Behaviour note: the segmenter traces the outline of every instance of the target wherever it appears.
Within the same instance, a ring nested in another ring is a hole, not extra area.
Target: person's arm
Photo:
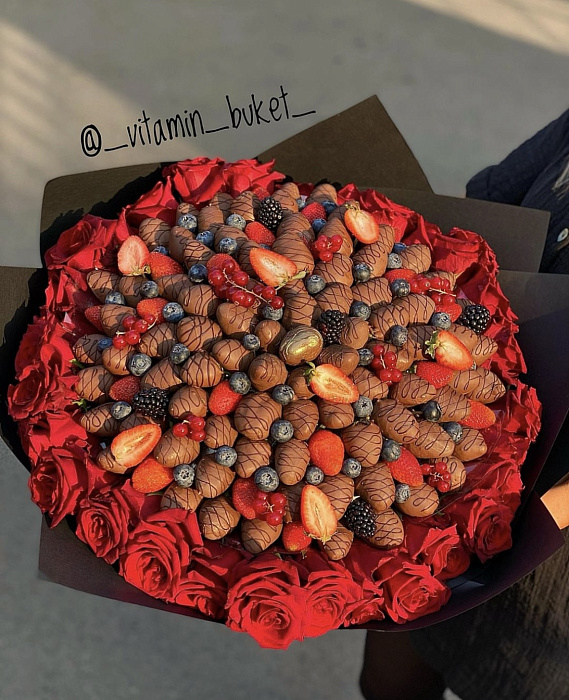
[[[468,183],[466,189],[466,197],[517,205],[521,203],[530,188],[540,174],[569,143],[569,109],[567,111],[517,148],[500,163],[486,168],[473,177]]]
[[[543,502],[561,530],[569,526],[569,473],[555,485],[551,488],[541,497]]]

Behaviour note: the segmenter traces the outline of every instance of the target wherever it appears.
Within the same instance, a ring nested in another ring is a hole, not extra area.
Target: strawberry
[[[179,274],[184,273],[184,269],[182,267],[177,261],[165,254],[153,252],[149,254],[149,263],[152,279],[155,280],[166,275]]]
[[[250,262],[258,277],[267,285],[274,287],[282,286],[297,275],[298,269],[295,263],[287,257],[265,249],[260,247],[252,249],[249,254]]]
[[[310,223],[317,219],[322,219],[326,220],[326,212],[324,208],[320,203],[316,202],[312,202],[306,206],[302,209],[302,214],[307,218]]]
[[[131,276],[139,276],[150,272],[149,259],[150,254],[148,249],[142,239],[134,235],[130,235],[122,244],[118,251],[117,257],[117,261],[119,269],[124,275]]]
[[[84,314],[88,322],[92,325],[98,330],[104,332],[104,328],[101,319],[101,311],[104,305],[94,305],[85,309]]]
[[[166,322],[161,312],[168,301],[160,297],[157,297],[149,299],[144,299],[139,302],[136,307],[136,311],[141,318],[148,314],[154,316],[157,324]]]
[[[450,331],[441,330],[434,332],[431,338],[426,344],[427,349],[426,352],[434,358],[436,362],[445,367],[455,370],[462,370],[469,369],[473,364],[473,359],[471,354],[464,344],[455,336]]]
[[[467,417],[459,422],[464,426],[477,429],[482,429],[487,428],[494,424],[496,420],[496,416],[490,407],[477,401],[470,400],[470,412]]]
[[[423,475],[421,467],[418,461],[414,455],[406,449],[402,447],[401,455],[397,460],[385,463],[389,469],[394,479],[402,483],[408,484],[410,486],[419,486],[423,484]]]
[[[334,403],[346,404],[353,403],[359,399],[359,392],[353,381],[340,369],[330,364],[323,364],[316,367],[310,362],[311,368],[307,373],[310,388],[316,395],[325,400]]]
[[[254,184],[251,188],[260,201],[270,196],[270,195],[269,191],[260,185],[256,184]]]
[[[305,532],[314,538],[318,539],[324,543],[328,541],[336,531],[338,526],[337,518],[333,507],[328,497],[318,487],[311,485],[305,485],[302,491],[301,498],[301,519]]]
[[[146,494],[161,490],[170,484],[173,480],[173,470],[164,466],[152,457],[146,457],[134,470],[131,477],[132,486],[136,491]]]
[[[326,475],[331,476],[337,475],[341,471],[345,453],[344,445],[341,439],[337,434],[327,430],[318,430],[312,435],[308,441],[308,446],[311,464],[320,468]]]
[[[403,268],[399,268],[397,269],[389,270],[382,276],[389,281],[390,285],[395,279],[404,279],[410,281],[416,276],[415,272],[411,270]]]
[[[272,246],[276,239],[273,233],[259,222],[250,222],[245,229],[245,233],[249,239],[263,245]]]
[[[152,424],[144,424],[124,431],[115,437],[111,443],[111,452],[116,461],[122,466],[127,467],[132,467],[141,463],[152,451],[158,443],[162,435],[160,426]]]
[[[435,306],[435,312],[443,312],[448,314],[452,322],[455,322],[462,313],[462,308],[458,304],[454,302],[453,298],[447,295],[443,295],[443,302]]]
[[[302,522],[297,521],[285,524],[281,535],[284,548],[289,552],[300,552],[306,549],[310,546],[312,539],[305,531]]]
[[[416,375],[421,378],[427,381],[436,388],[441,388],[449,384],[454,374],[454,370],[444,367],[436,362],[426,361],[421,361],[416,364]]]
[[[208,401],[208,407],[211,413],[218,415],[226,415],[233,412],[242,398],[242,395],[235,392],[230,388],[229,381],[224,381],[213,388]]]
[[[253,504],[260,491],[255,484],[253,477],[245,478],[237,477],[233,483],[232,488],[232,498],[233,506],[245,519],[252,520],[258,516]]]
[[[119,379],[113,383],[109,392],[109,397],[116,401],[124,401],[131,403],[134,397],[139,391],[141,382],[140,378],[132,375],[128,375]]]
[[[380,230],[379,225],[372,215],[355,205],[349,205],[344,215],[344,223],[348,229],[356,239],[365,244],[370,244],[378,241],[380,237]]]
[[[208,271],[210,271],[215,268],[223,269],[225,262],[232,261],[236,266],[236,270],[238,267],[236,261],[229,254],[217,253],[210,258],[206,263],[206,267]]]

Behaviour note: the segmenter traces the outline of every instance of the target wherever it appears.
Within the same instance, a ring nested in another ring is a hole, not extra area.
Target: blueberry
[[[168,251],[166,247],[164,246],[159,245],[154,248],[152,252],[158,253],[166,255],[168,254]]]
[[[232,467],[236,462],[238,457],[238,453],[234,448],[227,445],[222,445],[215,450],[214,454],[214,458],[215,462],[223,466],[228,467]]]
[[[395,325],[391,327],[389,337],[391,345],[392,344],[399,348],[404,346],[407,342],[408,338],[408,330],[406,327],[399,325]]]
[[[185,314],[184,310],[181,305],[176,302],[168,302],[164,307],[162,311],[162,315],[166,321],[175,323],[179,321],[183,318]]]
[[[402,260],[400,256],[396,253],[391,253],[388,255],[387,266],[388,269],[398,269],[402,267]]]
[[[361,366],[365,366],[369,365],[373,361],[374,357],[373,353],[367,348],[362,348],[358,350],[360,358],[359,363],[357,363]]]
[[[97,346],[98,351],[102,351],[112,346],[113,342],[111,338],[107,337],[105,337],[98,341]]]
[[[188,276],[191,281],[195,283],[201,283],[207,280],[208,276],[208,271],[205,265],[198,263],[191,266],[188,273]]]
[[[170,359],[173,363],[177,365],[182,364],[189,358],[191,353],[187,347],[182,343],[176,343],[172,348],[170,352]]]
[[[410,294],[411,289],[408,281],[404,279],[396,279],[391,283],[390,288],[393,296],[399,298],[405,297]]]
[[[326,283],[323,278],[318,275],[312,275],[306,279],[305,285],[307,290],[310,295],[315,295],[322,291],[326,287]]]
[[[236,393],[243,395],[247,394],[251,389],[251,381],[246,373],[242,372],[234,372],[229,379],[229,385],[232,390]]]
[[[245,349],[249,350],[256,351],[260,349],[260,339],[256,335],[252,334],[245,334],[242,339],[242,344]]]
[[[275,386],[272,392],[272,398],[279,404],[284,406],[292,402],[295,396],[294,391],[291,387],[285,384],[281,384],[276,386]]]
[[[349,457],[343,461],[341,472],[345,475],[355,479],[360,475],[362,468],[361,462],[353,458]]]
[[[196,240],[210,248],[212,248],[214,244],[214,235],[212,231],[207,230],[202,232],[201,232],[196,235]]]
[[[119,292],[115,291],[110,291],[105,298],[105,304],[110,304],[125,305],[125,299],[123,295]]]
[[[317,486],[324,481],[325,475],[323,471],[318,467],[312,465],[308,465],[305,475],[305,482],[311,485]]]
[[[280,419],[273,422],[270,429],[270,437],[277,442],[282,443],[289,441],[293,437],[294,431],[293,425],[288,420]]]
[[[302,196],[296,199],[296,201],[300,212],[306,205],[306,196]]]
[[[195,477],[196,467],[194,463],[189,464],[183,463],[176,466],[173,470],[173,475],[175,483],[182,488],[189,488],[193,485]]]
[[[411,495],[410,485],[401,483],[396,485],[395,492],[395,501],[398,503],[403,503],[409,499]]]
[[[399,243],[395,243],[393,247],[392,252],[398,254],[402,253],[407,247],[404,243],[398,242]]]
[[[372,400],[368,397],[364,396],[360,396],[357,401],[353,405],[354,414],[358,418],[368,418],[371,414],[373,410],[373,405]]]
[[[256,470],[254,474],[254,482],[257,487],[260,490],[264,492],[273,492],[279,487],[279,478],[277,472],[272,468],[267,465]]]
[[[192,214],[186,213],[188,214],[182,214],[177,220],[177,226],[184,228],[194,233],[197,229],[198,222],[197,217]]]
[[[130,373],[135,376],[141,376],[149,370],[152,365],[152,359],[147,355],[143,353],[136,353],[129,358],[127,365],[127,367]]]
[[[312,223],[312,227],[313,231],[317,234],[319,233],[326,223],[326,219],[316,218],[318,219],[314,219]]]
[[[111,416],[117,420],[122,420],[127,417],[131,414],[133,409],[131,405],[125,401],[117,401],[112,405],[111,410]]]
[[[363,319],[364,320],[368,320],[371,315],[371,307],[362,301],[356,301],[352,303],[350,310],[350,316]]]
[[[356,263],[353,267],[353,277],[356,282],[365,282],[369,280],[371,276],[371,268],[367,264],[363,263]]]
[[[145,298],[156,298],[159,294],[159,289],[157,283],[151,280],[146,280],[148,281],[143,282],[140,288],[141,295]]]
[[[395,461],[400,458],[402,451],[401,445],[393,440],[387,438],[384,439],[381,453],[381,459],[386,462],[390,462]]]
[[[445,312],[435,312],[432,316],[429,323],[439,329],[444,330],[448,330],[452,324],[451,317]]]
[[[334,201],[326,200],[321,203],[325,211],[327,216],[328,216],[336,209],[337,205]]]
[[[453,442],[457,443],[461,440],[463,433],[463,428],[459,423],[455,422],[446,422],[441,424],[441,427],[446,431],[453,441]]]
[[[237,250],[238,245],[236,239],[229,237],[223,237],[219,242],[217,246],[217,252],[225,254],[233,255]]]
[[[242,231],[245,229],[247,223],[245,219],[241,215],[237,214],[230,214],[225,221],[225,224],[228,226],[234,227]]]
[[[435,422],[441,418],[442,412],[440,404],[434,400],[430,400],[423,405],[422,412],[423,418],[428,421]]]
[[[277,309],[273,309],[270,305],[266,304],[261,309],[261,313],[264,319],[280,321],[282,319],[284,312],[283,308]]]

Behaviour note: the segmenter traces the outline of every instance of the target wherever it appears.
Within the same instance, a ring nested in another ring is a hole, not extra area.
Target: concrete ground
[[[41,0],[4,0],[0,9],[0,213],[0,265],[38,265],[38,226],[42,189],[48,179],[66,173],[205,154],[234,158],[252,155],[376,92],[408,141],[437,193],[461,194],[468,178],[483,166],[495,161],[566,108],[569,83],[569,4],[564,0],[481,0],[474,4],[466,0],[355,0],[350,3],[331,2],[179,1]],[[4,446],[0,444],[0,700],[96,700],[109,697],[147,700],[241,698],[360,698],[357,684],[364,632],[336,632],[281,652],[260,650],[252,640],[215,625],[93,597],[38,580],[36,570],[40,515],[28,497],[25,472]],[[235,131],[225,131],[154,146],[136,146],[85,157],[79,141],[83,126],[97,124],[105,148],[121,145],[143,109],[155,119],[188,109],[199,109],[213,127],[224,112],[226,93],[236,102],[246,102],[252,92],[268,100],[283,84],[297,112],[316,109],[316,115]]]

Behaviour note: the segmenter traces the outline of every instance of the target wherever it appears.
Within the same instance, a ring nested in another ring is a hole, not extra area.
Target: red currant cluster
[[[258,302],[267,303],[274,309],[281,309],[284,305],[284,300],[278,296],[275,288],[257,283],[250,289],[246,287],[250,281],[249,275],[238,267],[237,263],[233,260],[226,260],[221,267],[215,267],[208,273],[208,281],[213,287],[215,295],[219,298],[224,299],[243,307],[248,308],[255,306]]]
[[[448,298],[449,303],[454,302],[454,295],[451,294],[451,284],[449,280],[444,278],[439,277],[427,278],[421,275],[416,275],[410,282],[411,292],[417,294],[424,294],[428,293],[434,302],[438,305],[445,302]]]
[[[196,442],[200,442],[204,440],[206,436],[205,429],[205,421],[203,418],[196,416],[190,416],[188,419],[174,425],[172,429],[173,435],[177,437],[188,437]]]
[[[147,332],[156,322],[155,316],[151,314],[145,314],[141,319],[134,316],[127,316],[123,319],[122,324],[124,331],[118,331],[113,339],[113,346],[118,349],[124,349],[127,345],[134,346],[140,342],[141,335]]]
[[[328,262],[332,260],[334,254],[338,252],[341,248],[343,243],[343,238],[338,234],[329,237],[321,233],[311,246],[311,251],[315,260],[319,260],[323,262]]]
[[[276,526],[282,523],[285,512],[285,507],[287,500],[285,495],[281,493],[275,492],[269,494],[259,490],[257,495],[253,501],[252,505],[257,518],[266,521],[269,525]]]
[[[427,476],[427,483],[432,487],[444,494],[450,490],[452,477],[448,469],[448,465],[443,462],[437,462],[434,464],[425,463],[421,465],[423,475]]]
[[[372,347],[372,351],[374,358],[370,364],[376,375],[381,381],[388,384],[397,383],[402,379],[402,372],[396,368],[397,360],[397,356],[395,352],[386,349],[385,345],[378,343]]]

